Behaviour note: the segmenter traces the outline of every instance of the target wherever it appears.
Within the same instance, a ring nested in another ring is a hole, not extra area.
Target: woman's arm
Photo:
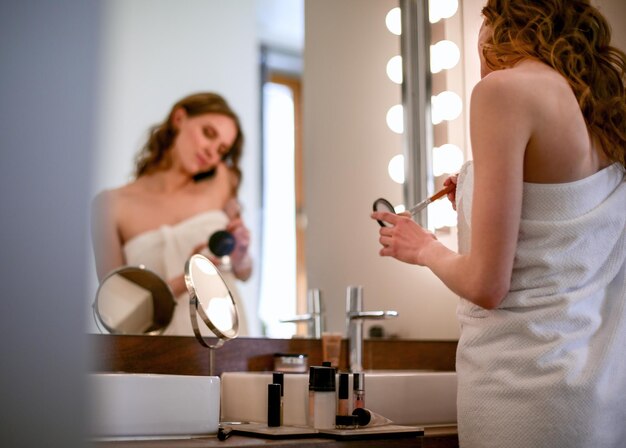
[[[243,281],[249,279],[252,273],[253,263],[248,251],[250,242],[250,234],[249,230],[245,225],[241,217],[241,207],[236,195],[239,179],[228,169],[228,180],[230,187],[230,197],[226,203],[224,210],[229,219],[226,230],[235,236],[235,247],[230,255],[233,272],[236,278]]]
[[[394,227],[381,228],[381,255],[394,257],[407,262],[429,267],[449,288],[462,297],[482,307],[490,309],[499,305],[509,290],[512,269],[518,234],[522,200],[524,151],[530,138],[532,123],[532,110],[528,106],[523,90],[505,70],[486,76],[475,88],[472,95],[470,110],[470,125],[474,162],[474,184],[472,218],[471,248],[469,253],[461,255],[446,248],[429,232],[420,227],[407,217],[388,215],[373,217],[390,222]]]
[[[115,197],[113,192],[105,191],[98,194],[94,199],[92,203],[91,224],[91,234],[97,274],[99,281],[102,281],[106,275],[115,269],[125,265],[125,261],[122,249],[121,239],[119,234],[116,220],[115,205]]]
[[[238,217],[231,220],[228,224],[226,230],[232,233],[235,238],[235,247],[230,255],[233,271],[237,279],[245,281],[250,277],[252,272],[252,260],[248,252],[250,238],[250,234],[240,217]]]

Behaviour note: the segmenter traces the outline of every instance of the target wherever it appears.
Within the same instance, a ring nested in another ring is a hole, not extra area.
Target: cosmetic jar
[[[336,429],[354,429],[358,428],[358,417],[354,415],[336,415],[335,425]]]
[[[276,353],[274,356],[274,370],[287,373],[306,373],[308,366],[308,358],[306,354],[298,354]]]
[[[362,408],[358,408],[353,411],[352,415],[357,417],[357,423],[359,427],[367,427],[382,426],[387,425],[392,423],[391,420],[381,415],[375,413],[368,409]]]

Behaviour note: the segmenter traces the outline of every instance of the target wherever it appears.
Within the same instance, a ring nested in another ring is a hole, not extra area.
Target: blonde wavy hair
[[[135,159],[135,178],[161,170],[167,169],[171,165],[170,150],[178,133],[173,123],[173,116],[175,111],[180,108],[184,109],[188,116],[192,117],[210,113],[223,115],[229,117],[235,122],[237,133],[234,143],[229,150],[222,158],[236,178],[232,188],[236,194],[242,175],[239,163],[242,154],[244,138],[239,119],[237,115],[223,97],[213,92],[203,92],[193,94],[183,98],[173,105],[165,121],[152,127],[149,132],[148,140]],[[212,176],[215,169],[205,173],[200,173],[194,177],[198,180]]]
[[[493,30],[492,36],[482,48],[487,65],[493,70],[509,67],[523,59],[535,59],[549,65],[566,78],[576,97],[591,135],[596,138],[605,154],[612,160],[626,167],[626,94],[625,90],[626,70],[626,56],[624,52],[610,45],[611,31],[609,24],[599,11],[586,0],[488,0],[482,11],[485,21]]]

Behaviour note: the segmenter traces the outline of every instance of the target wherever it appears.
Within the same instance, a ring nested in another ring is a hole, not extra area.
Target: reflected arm
[[[92,204],[91,223],[91,234],[97,274],[100,282],[111,271],[126,264],[123,253],[122,246],[121,237],[118,230],[115,207],[114,193],[110,191],[105,191],[98,194],[94,199]]]

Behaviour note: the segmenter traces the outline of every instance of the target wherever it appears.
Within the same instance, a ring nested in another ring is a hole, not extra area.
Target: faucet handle
[[[357,286],[349,286],[347,289],[347,318],[352,320],[357,319],[384,319],[398,316],[397,311],[363,311],[363,286],[359,285]]]
[[[352,319],[384,319],[393,317],[397,317],[399,315],[397,311],[389,310],[387,311],[372,311],[350,312],[348,313],[348,317]]]

